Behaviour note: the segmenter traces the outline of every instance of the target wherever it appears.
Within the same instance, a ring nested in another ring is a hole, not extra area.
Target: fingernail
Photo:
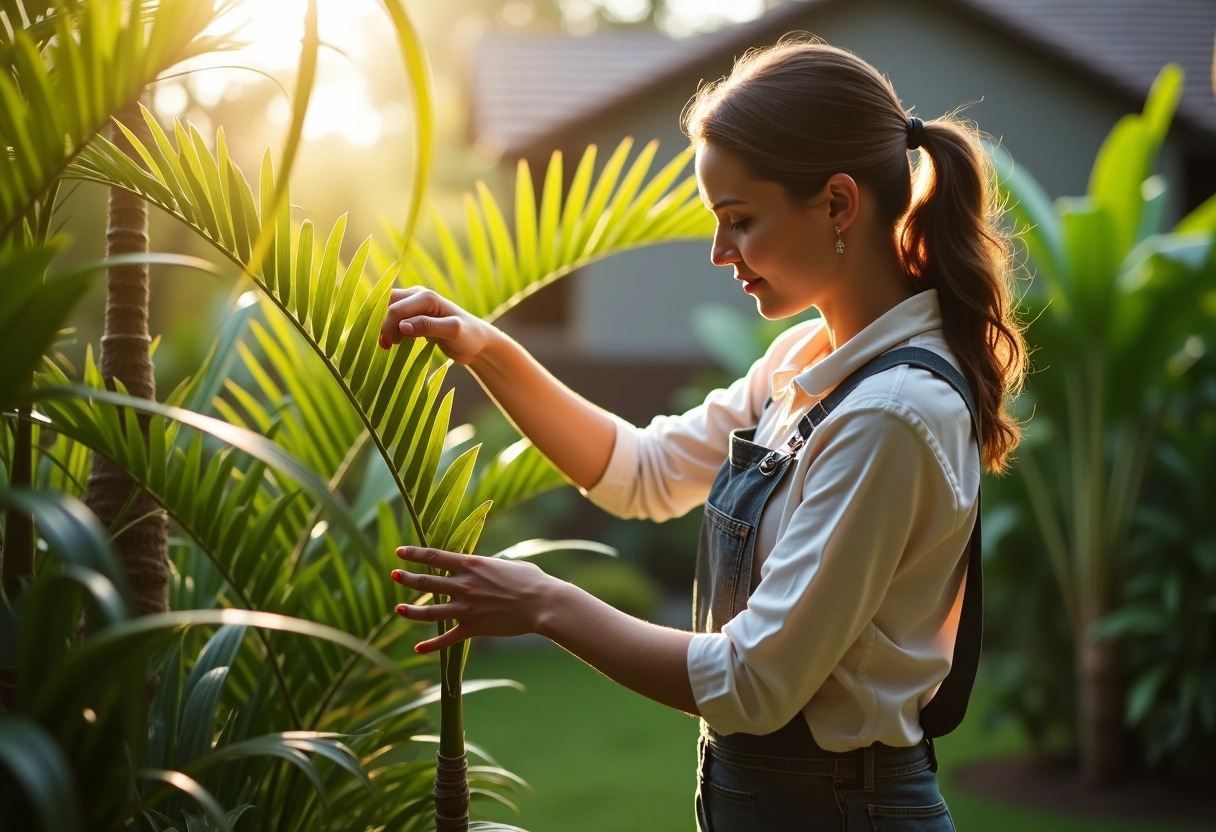
[[[402,570],[392,570],[391,576],[394,581],[400,581],[403,575],[404,574]]]
[[[414,651],[419,654],[421,654],[425,652],[423,649],[421,644],[414,646]]]
[[[390,344],[388,338],[382,334],[379,337],[379,346],[382,348],[388,348]]]
[[[401,558],[405,558],[407,554],[407,547],[403,547],[396,548],[396,553],[397,557]]]
[[[396,612],[401,615],[405,615],[407,609],[407,605],[401,604],[396,606]]]

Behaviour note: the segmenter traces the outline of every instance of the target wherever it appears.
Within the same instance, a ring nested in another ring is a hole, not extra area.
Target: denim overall
[[[697,821],[700,832],[811,830],[938,832],[955,828],[936,781],[936,764],[931,737],[945,734],[961,721],[978,661],[980,606],[978,519],[972,536],[965,600],[952,670],[921,718],[927,738],[913,747],[897,748],[880,744],[840,754],[819,749],[800,710],[785,727],[765,736],[743,734],[719,735],[703,722],[698,751]],[[727,459],[714,481],[706,504],[699,543],[694,592],[694,631],[716,632],[748,604],[756,530],[765,505],[815,427],[863,380],[901,363],[926,368],[951,384],[966,402],[979,438],[971,392],[961,374],[937,354],[922,348],[901,348],[882,354],[849,376],[799,422],[798,433],[783,450],[772,451],[753,442],[755,428],[731,432]]]

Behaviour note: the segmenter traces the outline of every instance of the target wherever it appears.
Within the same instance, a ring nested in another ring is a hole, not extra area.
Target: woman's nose
[[[711,245],[711,262],[717,266],[728,266],[740,261],[738,249],[730,239],[721,234],[716,234]]]

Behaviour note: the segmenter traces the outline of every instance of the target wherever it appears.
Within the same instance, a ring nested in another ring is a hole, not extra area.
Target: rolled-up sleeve
[[[933,549],[933,542],[949,533],[944,527],[956,521],[957,512],[940,510],[958,502],[926,431],[911,414],[887,408],[857,407],[838,411],[817,428],[804,452],[804,466],[790,473],[803,479],[792,487],[801,490],[801,498],[766,562],[748,606],[718,633],[695,635],[686,654],[691,684],[701,715],[718,733],[766,734],[781,727],[806,705],[850,649],[866,651],[867,633],[902,560]]]

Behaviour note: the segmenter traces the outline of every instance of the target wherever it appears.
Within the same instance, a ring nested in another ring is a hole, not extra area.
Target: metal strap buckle
[[[805,441],[800,434],[795,434],[795,436],[788,441],[787,446],[788,454],[782,457],[777,450],[771,451],[763,458],[759,464],[759,469],[761,473],[767,476],[772,474],[775,470],[778,464],[794,457],[803,446]]]

